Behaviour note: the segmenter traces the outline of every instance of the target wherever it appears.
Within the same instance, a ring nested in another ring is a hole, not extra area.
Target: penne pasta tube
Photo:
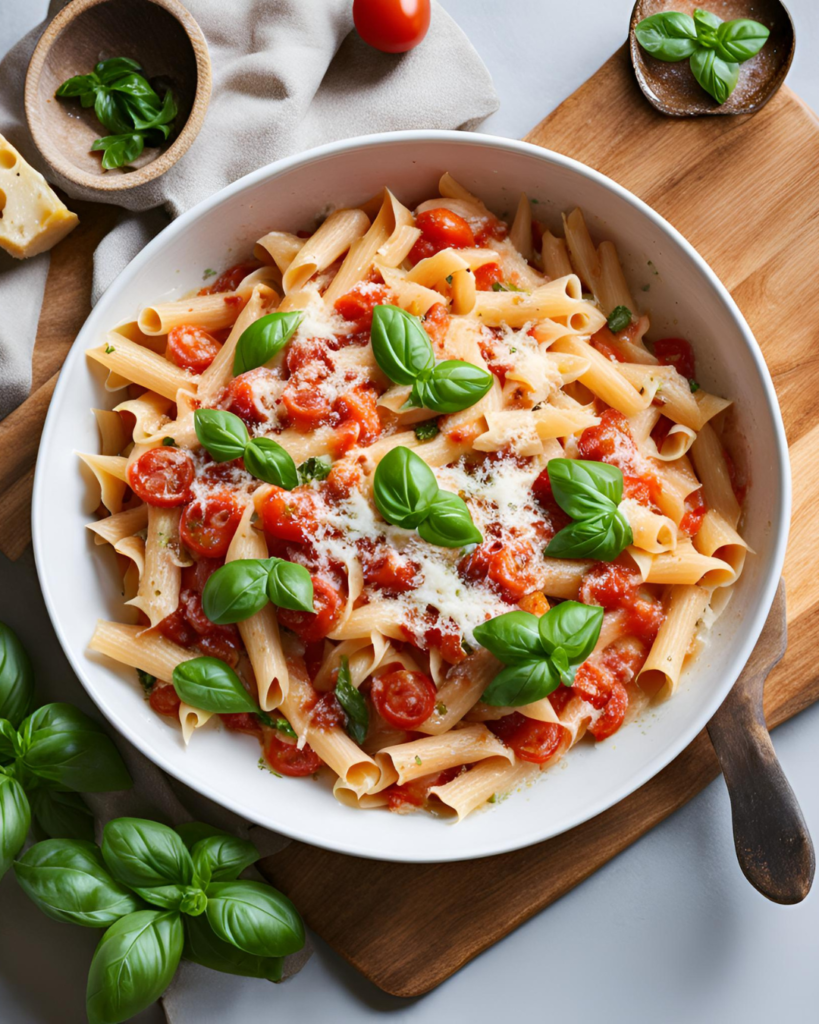
[[[282,281],[285,294],[300,290],[313,277],[328,267],[351,247],[354,242],[365,234],[370,226],[369,217],[360,209],[342,209],[330,214],[313,235],[303,243],[302,247],[292,260],[283,274]]]
[[[158,633],[146,632],[143,627],[103,621],[99,620],[88,648],[135,669],[140,669],[166,682],[170,681],[177,665],[197,657],[197,654],[175,644]]]
[[[515,761],[514,754],[482,724],[474,724],[440,735],[431,735],[424,738],[382,749],[375,756],[380,769],[400,785],[426,775],[439,772],[452,767],[474,763],[492,757],[503,757],[511,764]]]
[[[177,610],[181,585],[181,573],[178,562],[180,540],[179,535],[181,508],[161,508],[149,505],[144,569],[142,573],[137,596],[127,603],[143,612],[149,619],[151,627],[155,627],[166,617]]]
[[[684,585],[671,588],[668,610],[648,657],[638,677],[638,684],[648,696],[661,702],[672,695],[678,683],[685,659],[692,641],[697,623],[704,613],[709,601],[709,595],[705,589],[692,585]]]
[[[87,529],[95,534],[95,543],[100,544],[107,543],[113,545],[124,538],[132,536],[142,530],[147,528],[148,520],[148,507],[145,503],[122,511],[95,522],[86,524]]]
[[[151,350],[126,339],[119,337],[105,345],[86,351],[88,356],[129,381],[140,385],[172,401],[176,400],[177,391],[184,388],[195,389],[198,378],[187,370],[180,368]]]
[[[502,758],[489,758],[444,785],[432,787],[430,795],[436,797],[444,808],[448,808],[455,813],[459,822],[472,811],[497,794],[506,794],[522,784],[534,778],[538,773],[538,765],[522,762],[512,764]]]

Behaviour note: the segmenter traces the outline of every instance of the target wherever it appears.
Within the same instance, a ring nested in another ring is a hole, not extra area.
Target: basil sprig
[[[194,424],[197,437],[202,445],[218,463],[243,458],[245,467],[250,474],[266,483],[290,490],[298,485],[299,479],[294,461],[287,451],[273,439],[264,437],[251,439],[244,423],[238,416],[225,410],[209,409],[197,409],[194,413]]]
[[[269,601],[279,607],[292,610],[314,612],[312,577],[304,566],[274,557],[265,559],[241,559],[228,562],[209,577],[202,594],[202,605],[206,617],[216,624],[221,625],[243,621],[260,611]]]
[[[197,822],[174,829],[146,819],[120,818],[106,824],[101,849],[91,842],[56,839],[34,844],[13,866],[21,888],[48,917],[64,922],[105,930],[95,952],[89,969],[86,1010],[90,1024],[116,1024],[140,1012],[163,994],[183,958],[222,972],[277,981],[281,978],[281,958],[304,947],[304,926],[293,903],[271,886],[237,877],[260,856],[252,844]]]
[[[547,557],[589,559],[612,562],[633,540],[632,529],[618,507],[622,497],[623,475],[620,469],[605,463],[571,459],[551,459],[548,465],[548,475],[556,502],[574,521],[555,535],[544,550]]]
[[[457,360],[447,360],[436,364],[433,347],[420,319],[393,304],[379,304],[374,307],[371,334],[371,342],[374,356],[380,368],[395,384],[413,386],[406,408],[419,407],[428,408],[442,414],[451,414],[472,406],[490,390],[493,384],[493,374],[468,362]]]
[[[769,37],[771,31],[763,24],[747,19],[737,19],[724,22],[711,12],[696,10],[693,17],[677,12],[661,12],[650,16],[635,26],[635,35],[641,47],[658,59],[673,63],[688,58],[690,68],[699,85],[721,104],[726,101],[736,86],[739,75],[739,65],[757,54]]]
[[[89,838],[93,832],[93,820],[90,809],[76,791],[97,792],[131,788],[131,778],[114,744],[105,732],[81,711],[68,704],[50,704],[30,713],[34,700],[34,681],[29,657],[16,635],[8,626],[0,623],[0,879],[23,845],[33,820],[35,834],[58,837]]]
[[[140,72],[139,62],[121,57],[99,62],[91,74],[74,76],[63,83],[56,92],[56,97],[79,99],[84,109],[93,106],[96,117],[110,134],[94,141],[91,151],[103,151],[103,169],[112,169],[134,161],[142,152],[145,144],[157,146],[170,137],[178,111],[177,104],[172,89],[166,89],[162,101],[146,78]]]
[[[526,705],[547,696],[562,683],[567,686],[573,685],[576,670],[590,655],[598,640],[603,619],[603,608],[596,606],[589,606],[573,601],[563,601],[540,618],[530,613],[518,610],[506,613],[476,627],[473,633],[477,641],[507,666],[495,678],[484,693],[481,700],[493,706],[510,707]]]
[[[282,311],[266,315],[253,322],[243,332],[238,341],[234,357],[233,375],[237,376],[248,371],[264,365],[277,355],[292,337],[302,320],[303,311]]]
[[[482,534],[475,526],[465,502],[457,495],[439,488],[435,477],[426,462],[406,447],[398,446],[390,451],[379,463],[374,476],[373,489],[374,500],[379,512],[388,523],[407,529],[417,529],[420,536],[429,543],[447,547],[458,547],[483,541]]]
[[[346,716],[346,730],[353,740],[360,745],[365,741],[369,727],[369,714],[366,702],[357,688],[352,684],[348,661],[347,657],[341,657],[334,694]]]

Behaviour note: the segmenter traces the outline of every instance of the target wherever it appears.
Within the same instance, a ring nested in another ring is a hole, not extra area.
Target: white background
[[[509,1014],[521,1020],[662,1022],[668,1024],[717,1021],[768,1024],[773,1020],[816,1021],[819,1002],[819,893],[796,907],[778,907],[761,898],[743,879],[733,854],[728,797],[720,778],[699,797],[557,903],[477,959],[426,998],[407,1001],[389,997],[363,979],[316,938],[316,954],[302,973],[283,986],[226,977],[217,998],[211,993],[192,1011],[189,1024],[255,1024],[273,1019],[304,1022],[385,1020],[429,1024],[447,1020],[493,1023]],[[592,74],[625,38],[632,0],[440,0],[469,37],[491,71],[503,105],[482,127],[497,136],[520,137]],[[0,886],[0,1019],[6,1024],[74,1024],[82,1021],[86,970],[99,933],[52,922],[42,916],[7,877]],[[18,564],[0,557],[0,619],[13,625],[23,638],[48,689],[80,704],[85,700],[48,625],[29,552]],[[775,732],[776,749],[819,841],[819,755],[814,738],[819,728],[818,705]],[[787,83],[819,111],[819,4],[814,0],[788,0],[798,33],[797,54]],[[0,0],[0,55],[45,14],[46,0]],[[137,1018],[143,1024],[159,1024],[165,1016],[155,1007]]]

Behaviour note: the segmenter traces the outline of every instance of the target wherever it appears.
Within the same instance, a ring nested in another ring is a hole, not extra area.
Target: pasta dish
[[[446,173],[437,196],[409,209],[387,189],[362,206],[332,211],[314,230],[264,233],[248,258],[188,297],[143,306],[137,318],[114,327],[88,357],[107,371],[106,387],[122,398],[113,410],[96,410],[102,451],[80,456],[101,490],[94,541],[114,548],[123,580],[123,622],[99,622],[89,648],[133,669],[153,710],[179,725],[185,743],[212,719],[260,741],[264,762],[276,775],[332,778],[334,797],[349,807],[463,816],[527,784],[579,742],[604,742],[652,703],[671,697],[742,572],[747,546],[737,531],[745,489],[725,445],[732,403],[699,387],[691,345],[680,337],[648,340],[649,316],[639,314],[612,241],[593,242],[580,209],[564,215],[559,229],[539,222],[524,194],[509,225]]]

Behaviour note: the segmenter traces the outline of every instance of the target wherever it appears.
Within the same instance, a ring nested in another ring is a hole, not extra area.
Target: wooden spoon
[[[725,778],[731,802],[735,848],[740,866],[748,881],[767,898],[777,903],[792,904],[802,901],[810,890],[815,870],[814,848],[807,826],[794,793],[778,761],[766,725],[763,709],[763,688],[766,677],[784,655],[787,641],[786,609],[784,581],[780,581],[769,615],[752,655],[731,691],[707,727]]]
[[[752,113],[764,106],[780,88],[790,67],[795,48],[795,30],[789,13],[780,0],[637,0],[632,12],[629,37],[631,59],[639,86],[650,103],[662,113],[673,116],[688,117],[707,115],[726,115]],[[634,33],[635,26],[646,17],[660,12],[675,11],[691,15],[697,7],[713,12],[724,21],[746,18],[765,24],[770,30],[770,37],[757,55],[740,65],[739,81],[726,102],[721,105],[700,87],[691,71],[687,60],[672,63],[658,60],[641,48]]]

